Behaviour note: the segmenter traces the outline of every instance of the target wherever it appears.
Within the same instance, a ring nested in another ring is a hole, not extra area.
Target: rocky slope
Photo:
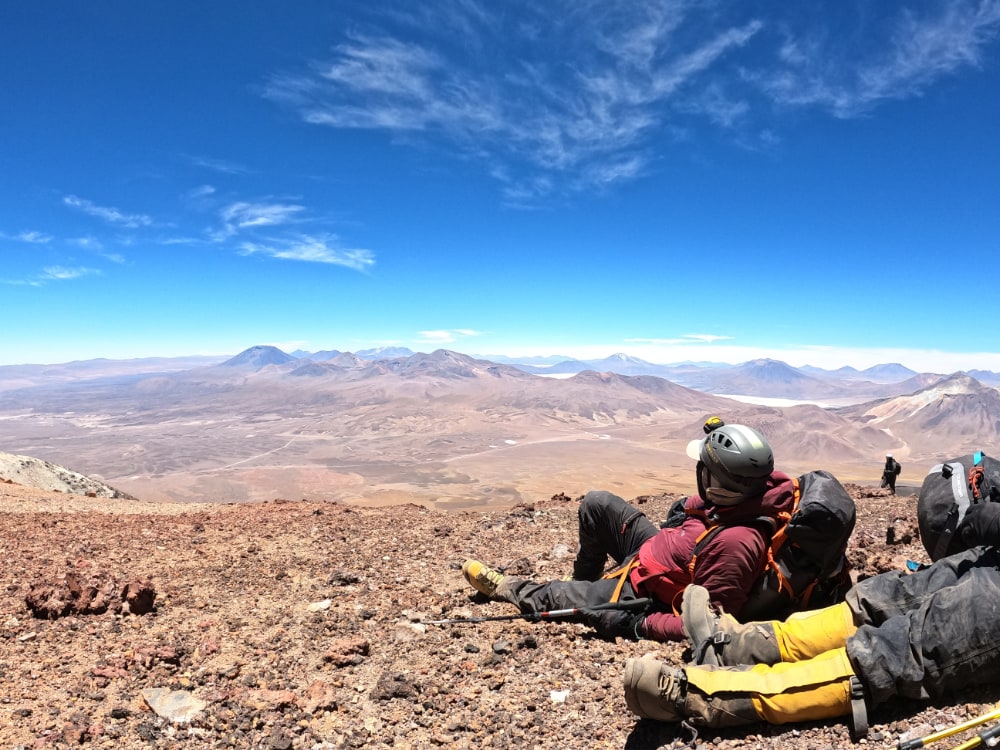
[[[108,485],[96,478],[87,476],[50,462],[28,456],[0,452],[0,478],[31,488],[96,497],[122,499],[134,499],[129,495]]]
[[[510,605],[478,601],[462,579],[459,566],[468,555],[538,578],[568,575],[576,548],[576,501],[561,495],[540,504],[490,512],[445,512],[409,505],[380,508],[284,501],[247,505],[153,505],[122,498],[91,498],[0,483],[0,554],[4,560],[0,602],[0,747],[11,748],[365,748],[733,748],[852,748],[843,722],[705,732],[696,741],[675,727],[636,720],[625,708],[621,683],[625,659],[650,651],[681,665],[685,645],[604,641],[580,625],[517,620],[444,626],[425,624],[430,619],[513,614]],[[924,557],[912,520],[916,498],[850,486],[860,509],[851,555],[856,575],[866,576]],[[969,691],[939,705],[892,703],[874,713],[867,747],[892,748],[901,737],[919,736],[985,712],[1000,694]],[[642,498],[647,516],[662,519],[672,497]],[[151,612],[127,592],[156,591]]]

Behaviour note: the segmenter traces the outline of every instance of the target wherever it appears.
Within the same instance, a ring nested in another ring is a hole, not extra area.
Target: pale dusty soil
[[[408,505],[372,509],[325,503],[277,501],[251,505],[155,505],[128,500],[80,497],[0,483],[0,747],[7,748],[501,748],[681,748],[689,738],[671,726],[636,721],[625,708],[621,683],[624,659],[650,651],[681,665],[685,646],[600,640],[578,624],[513,621],[445,626],[421,624],[432,618],[512,614],[511,606],[474,599],[458,568],[468,555],[539,578],[568,575],[576,548],[576,500],[561,499],[489,512],[446,512]],[[147,614],[72,614],[52,619],[35,619],[25,603],[32,585],[56,582],[69,573],[124,582],[147,578],[156,589],[155,609]],[[870,575],[925,556],[918,542],[887,546],[887,528],[906,530],[895,518],[913,518],[917,499],[849,486],[859,503],[859,524],[851,554],[857,574]],[[1000,697],[997,692],[957,694],[938,706],[897,702],[875,711],[866,747],[892,748],[906,731],[918,736],[983,713]],[[703,733],[697,742],[712,748],[852,748],[845,724],[827,722],[781,728],[756,725],[745,729]],[[188,723],[173,723],[153,712],[142,697],[149,687],[185,691],[206,704]],[[641,505],[653,520],[662,520],[671,498],[657,495]],[[969,733],[941,743],[950,748]]]

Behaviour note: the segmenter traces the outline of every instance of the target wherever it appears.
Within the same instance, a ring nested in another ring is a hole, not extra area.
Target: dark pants
[[[887,470],[883,472],[883,475],[881,485],[882,488],[889,488],[894,495],[895,493],[896,475],[893,471]]]
[[[574,581],[554,581],[541,583],[507,576],[496,594],[520,607],[522,612],[533,612],[583,607],[608,602],[618,583],[617,579],[600,580],[609,557],[617,564],[623,563],[636,554],[643,543],[658,533],[659,529],[646,518],[644,513],[614,494],[604,491],[592,491],[585,495],[579,506],[579,549],[574,565]],[[636,598],[633,590],[626,580],[620,599],[625,600]]]
[[[578,509],[579,529],[579,549],[574,565],[574,580],[591,581],[599,579],[603,573],[609,556],[619,565],[636,554],[643,543],[658,533],[659,529],[648,520],[643,512],[612,493],[605,491],[591,491],[584,496]]]
[[[861,626],[847,642],[847,653],[875,706],[896,695],[909,699],[940,698],[955,690],[973,685],[1000,683],[1000,554],[995,547],[977,547],[945,558],[926,568],[910,574],[899,572],[886,573],[861,581],[848,593],[847,601]]]

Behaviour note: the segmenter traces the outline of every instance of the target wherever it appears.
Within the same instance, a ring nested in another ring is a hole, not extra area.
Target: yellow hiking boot
[[[462,566],[463,575],[472,587],[489,598],[495,598],[498,586],[503,582],[505,576],[498,571],[485,566],[482,562],[474,560],[466,560]]]

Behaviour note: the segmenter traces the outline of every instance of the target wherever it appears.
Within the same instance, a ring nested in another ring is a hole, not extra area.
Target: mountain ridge
[[[105,378],[124,373],[128,375],[176,372],[216,365],[228,361],[234,364],[252,364],[251,359],[266,352],[281,360],[269,363],[286,363],[292,360],[334,361],[346,358],[355,362],[405,358],[417,354],[427,354],[402,347],[381,347],[350,352],[337,350],[309,351],[297,350],[289,354],[277,347],[268,345],[253,345],[235,355],[156,357],[116,360],[100,358],[49,365],[34,364],[0,365],[0,390],[10,389],[15,381],[20,385],[37,384],[40,380],[65,382],[88,377]],[[775,359],[757,359],[735,364],[707,361],[664,364],[651,363],[624,353],[616,353],[602,359],[584,360],[555,356],[511,357],[507,356],[470,354],[471,358],[512,366],[532,374],[575,374],[584,370],[611,371],[621,374],[637,374],[654,375],[668,379],[675,375],[682,384],[684,375],[703,370],[725,371],[744,368],[755,363],[779,363],[809,376],[845,380],[866,379],[875,384],[897,383],[916,377],[946,377],[941,373],[918,373],[897,363],[879,364],[860,371],[848,366],[830,370],[807,365],[797,368]],[[970,370],[967,374],[988,385],[1000,385],[1000,374],[983,370]],[[550,364],[539,365],[540,360]]]
[[[907,477],[917,477],[919,466],[978,449],[1000,454],[996,425],[1000,423],[1000,392],[965,374],[917,376],[891,385],[859,381],[833,383],[775,360],[758,360],[727,368],[682,368],[717,374],[716,383],[761,392],[800,396],[780,406],[703,390],[655,375],[633,375],[590,369],[557,379],[445,349],[375,360],[340,352],[327,362],[288,355],[274,348],[252,347],[231,358],[181,371],[39,383],[0,390],[0,444],[12,452],[85,468],[135,497],[190,502],[209,495],[228,502],[306,496],[346,502],[384,504],[414,502],[449,508],[521,503],[561,485],[569,495],[596,486],[618,487],[624,495],[677,490],[689,486],[690,466],[683,449],[709,414],[754,426],[771,440],[778,467],[791,472],[826,468],[848,481],[878,481],[883,453],[892,452],[907,464]],[[845,404],[824,403],[833,392],[850,395]]]

